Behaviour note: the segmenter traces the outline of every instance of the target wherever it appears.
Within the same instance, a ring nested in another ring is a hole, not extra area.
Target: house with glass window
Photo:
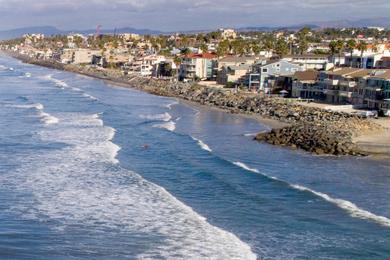
[[[376,110],[383,114],[383,115],[390,116],[390,70],[376,70],[371,73],[371,75],[361,82],[360,91],[362,98],[363,107]]]
[[[271,61],[265,64],[259,63],[252,66],[252,70],[248,77],[248,85],[250,89],[262,91],[266,93],[270,93],[276,82],[279,77],[288,76],[292,76],[298,71],[304,71],[304,67],[284,60],[279,60],[275,61]]]
[[[200,54],[190,54],[183,57],[180,65],[179,76],[180,80],[198,80],[215,79],[216,77],[215,73],[215,69],[217,65],[217,56],[213,54],[209,53],[202,53]]]

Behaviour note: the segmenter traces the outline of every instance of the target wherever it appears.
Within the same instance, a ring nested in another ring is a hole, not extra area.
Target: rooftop
[[[298,80],[301,81],[314,81],[318,78],[319,72],[314,70],[310,70],[306,71],[299,71],[295,73],[293,77]]]
[[[217,58],[217,55],[216,55],[212,53],[206,53],[198,54],[193,53],[183,56],[186,58],[197,59],[195,58],[204,59],[213,59]]]

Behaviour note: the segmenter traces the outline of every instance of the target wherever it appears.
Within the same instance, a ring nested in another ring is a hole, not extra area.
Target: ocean
[[[11,58],[0,55],[0,259],[310,259],[390,259],[390,162],[353,157],[316,156],[308,153],[252,141],[254,134],[270,128],[251,118],[226,113],[216,109],[187,104],[175,99],[156,96],[130,89],[120,88],[98,80],[75,74],[25,64]]]

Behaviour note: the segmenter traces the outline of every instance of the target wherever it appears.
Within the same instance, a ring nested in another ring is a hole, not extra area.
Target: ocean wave
[[[83,93],[83,96],[88,98],[92,100],[97,100],[99,99],[89,94],[85,93]]]
[[[69,88],[69,85],[64,81],[63,81],[55,78],[54,79],[52,74],[50,74],[43,77],[43,78],[52,82],[55,83],[56,86],[62,88],[62,89],[67,88]]]
[[[41,120],[44,124],[48,125],[55,124],[59,123],[59,119],[58,118],[51,115],[47,113],[41,111],[40,114]]]
[[[195,141],[197,141],[198,144],[202,149],[211,153],[212,151],[212,149],[206,144],[201,140],[194,137],[191,138]]]
[[[251,168],[245,164],[241,162],[233,162],[233,164],[248,171],[256,173],[261,174],[260,171],[254,168]],[[264,176],[269,177],[269,176],[264,175]]]
[[[140,118],[152,121],[160,121],[169,122],[172,118],[172,116],[168,113],[163,113],[165,114],[148,115],[140,115]]]
[[[170,111],[172,108],[172,106],[177,105],[180,103],[177,101],[175,101],[171,103],[166,105],[166,109],[167,107]]]
[[[75,87],[71,87],[72,90],[78,92],[84,92],[79,88]]]
[[[156,124],[152,127],[165,129],[172,132],[175,131],[176,127],[176,126],[175,122],[171,121],[168,122],[160,124]]]
[[[383,216],[379,216],[372,213],[366,210],[360,208],[352,202],[345,200],[336,198],[332,198],[332,197],[324,193],[318,192],[303,186],[299,185],[290,184],[280,180],[278,178],[269,176],[261,173],[258,169],[251,168],[245,164],[240,162],[234,162],[235,165],[240,167],[248,171],[261,174],[262,175],[277,181],[283,182],[287,184],[291,187],[297,190],[302,191],[309,192],[314,195],[320,197],[326,201],[331,203],[344,210],[348,212],[352,217],[367,220],[373,221],[383,226],[390,227],[390,219]]]
[[[359,208],[358,206],[351,202],[343,199],[333,198],[328,195],[324,193],[318,192],[300,185],[292,185],[290,186],[298,190],[303,191],[309,192],[324,199],[325,200],[331,203],[348,212],[352,217],[361,219],[368,220],[375,222],[383,226],[390,227],[390,219],[383,216],[379,216],[366,210]]]
[[[248,133],[243,135],[246,137],[252,137],[257,135],[259,133]]]
[[[6,106],[8,107],[24,109],[30,109],[43,110],[44,108],[44,106],[40,103],[36,103],[32,104],[18,105],[15,104],[9,105]]]
[[[191,208],[181,202],[163,188],[144,179],[136,173],[112,164],[119,147],[112,142],[116,129],[100,124],[98,115],[64,114],[61,118],[61,128],[45,129],[39,133],[41,139],[46,142],[62,142],[70,145],[63,148],[30,155],[11,179],[21,191],[31,193],[32,206],[27,210],[22,205],[18,212],[18,204],[13,207],[14,213],[19,212],[28,219],[51,220],[57,221],[54,228],[58,230],[64,230],[69,226],[77,224],[80,228],[102,230],[106,232],[126,232],[148,236],[165,238],[155,246],[148,247],[134,257],[145,259],[156,259],[160,258],[169,259],[256,259],[256,255],[252,251],[249,245],[241,241],[238,237],[231,233],[208,223],[206,218],[198,214]]]

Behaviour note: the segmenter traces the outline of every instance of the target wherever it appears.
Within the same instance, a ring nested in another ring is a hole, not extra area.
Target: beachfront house
[[[284,76],[290,76],[294,75],[298,71],[302,71],[305,69],[301,66],[284,60],[280,60],[276,61],[271,61],[265,64],[261,63],[256,64],[252,66],[252,70],[247,76],[248,78],[247,83],[249,88],[253,90],[258,90],[263,91],[266,93],[270,93],[276,82],[279,77]]]
[[[357,86],[360,79],[369,75],[372,71],[367,69],[351,68],[338,68],[332,71],[320,72],[319,79],[319,86],[323,89],[325,97],[325,101],[328,103],[337,104],[355,104],[360,103],[356,101]]]
[[[322,89],[317,82],[319,76],[319,72],[314,70],[307,71],[299,71],[295,73],[292,77],[293,78],[292,85],[292,98],[308,99],[323,100],[324,98],[323,90]]]
[[[328,70],[331,66],[330,64],[328,55],[327,55],[326,55],[304,54],[306,55],[291,55],[283,57],[283,60],[296,64],[300,66],[305,70]]]
[[[360,81],[359,88],[359,94],[360,99],[359,101],[364,108],[373,109],[378,110],[382,115],[390,116],[390,70],[375,70],[370,73],[370,76],[366,77],[365,79]]]

